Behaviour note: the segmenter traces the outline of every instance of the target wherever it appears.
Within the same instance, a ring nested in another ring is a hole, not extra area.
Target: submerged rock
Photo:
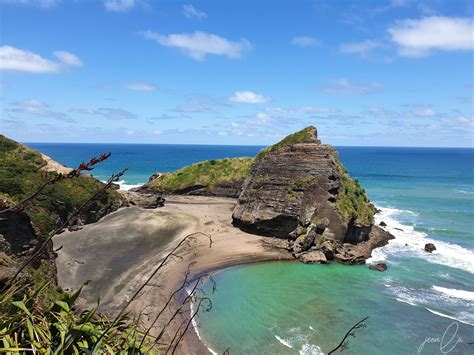
[[[383,262],[375,264],[369,266],[369,269],[379,271],[383,271],[387,270],[387,264]]]
[[[371,254],[373,248],[386,244],[392,237],[389,233],[374,225],[373,215],[376,211],[357,181],[351,179],[339,160],[337,152],[332,146],[319,143],[316,127],[310,127],[287,137],[280,142],[267,148],[258,154],[243,185],[238,201],[233,213],[233,224],[246,231],[266,236],[296,240],[292,245],[294,254],[300,258],[301,253],[313,253],[319,251],[327,258],[321,247],[327,239],[334,242],[332,251],[326,246],[327,255],[337,261],[344,263],[363,263]]]
[[[424,249],[426,252],[431,253],[436,250],[436,248],[434,244],[432,243],[427,243],[426,245],[425,243]]]

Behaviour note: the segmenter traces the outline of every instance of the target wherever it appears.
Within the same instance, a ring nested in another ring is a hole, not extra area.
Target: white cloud
[[[237,43],[216,35],[204,32],[196,31],[193,33],[173,34],[167,35],[160,35],[151,31],[144,31],[143,36],[147,39],[154,40],[162,46],[177,47],[196,60],[202,60],[209,54],[225,56],[232,59],[236,59],[241,57],[244,51],[250,49],[251,45],[246,39],[242,39]]]
[[[73,66],[77,66],[79,67],[83,65],[83,63],[75,54],[65,51],[55,51],[54,54],[60,61],[68,65]]]
[[[58,64],[42,57],[37,54],[19,49],[6,45],[0,47],[0,69],[5,70],[22,71],[36,73],[40,73],[57,72],[61,70]]]
[[[69,111],[75,113],[92,116],[101,116],[107,119],[112,120],[121,120],[136,119],[138,116],[126,110],[119,108],[110,108],[107,107],[103,108],[92,109],[88,108],[74,108]]]
[[[130,10],[136,5],[136,1],[134,0],[105,0],[104,3],[105,8],[107,11],[116,12],[126,12]]]
[[[438,16],[433,16],[415,20],[411,19],[400,21],[388,29],[392,39],[398,46],[398,51],[401,56],[414,57],[426,56],[435,50],[451,51],[464,50],[470,50],[474,49],[474,21],[469,18],[458,18]]]
[[[369,107],[362,112],[363,114],[368,115],[382,119],[394,119],[399,117],[400,115],[398,112],[390,110],[380,107]]]
[[[42,57],[35,53],[10,46],[6,45],[0,47],[0,70],[17,71],[36,73],[55,73],[63,71],[69,67],[67,66],[77,66],[82,64],[78,57],[71,53],[64,51],[58,51],[54,53],[62,62],[56,62]]]
[[[296,36],[298,37],[294,37],[291,42],[294,46],[295,45],[302,47],[313,47],[318,46],[320,45],[320,41],[317,39],[312,37],[306,36]]]
[[[325,113],[334,113],[339,111],[334,108],[328,107],[306,106],[301,106],[303,107],[298,107],[290,109],[278,107],[270,108],[265,109],[265,111],[273,115],[278,116],[296,116],[309,115]]]
[[[208,95],[202,94],[191,94],[187,95],[185,103],[177,107],[174,111],[182,113],[216,113],[214,109],[215,106],[225,106],[225,104],[218,100]]]
[[[422,118],[427,118],[437,116],[438,114],[432,107],[431,105],[411,105],[409,110],[407,110],[405,114],[409,115],[410,116]]]
[[[13,108],[8,109],[6,112],[27,114],[40,117],[49,118],[61,119],[65,119],[68,117],[65,113],[53,110],[50,106],[39,100],[29,99],[31,100],[25,100],[12,103]]]
[[[33,6],[45,8],[50,8],[55,6],[61,2],[61,0],[0,0],[0,4],[20,5],[23,6]]]
[[[193,5],[187,4],[188,5],[183,5],[183,13],[186,18],[195,18],[202,19],[207,18],[207,14],[203,11],[196,9]]]
[[[330,86],[318,87],[317,90],[327,94],[357,95],[365,95],[370,94],[383,89],[383,84],[376,82],[365,84],[355,84],[348,81],[347,79],[341,78],[342,79],[333,80]]]
[[[149,83],[141,82],[138,82],[134,83],[129,83],[123,84],[123,87],[130,90],[141,91],[153,91],[157,90],[157,87],[154,85]]]
[[[271,100],[269,99],[271,98],[261,95],[262,94],[257,94],[251,91],[236,91],[232,97],[230,97],[230,100],[234,102],[242,103],[255,104],[265,103]]]
[[[344,53],[349,53],[358,54],[362,56],[368,55],[367,54],[367,53],[376,48],[380,47],[380,44],[378,42],[371,40],[365,40],[365,41],[349,43],[342,44],[340,47],[340,51]]]

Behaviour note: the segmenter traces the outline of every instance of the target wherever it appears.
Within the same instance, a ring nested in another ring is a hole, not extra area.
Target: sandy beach
[[[236,200],[222,198],[189,196],[168,196],[164,207],[156,209],[143,209],[136,207],[123,208],[105,217],[95,224],[89,225],[78,231],[63,233],[55,238],[54,245],[58,252],[57,264],[59,284],[65,289],[74,289],[80,286],[87,280],[91,279],[90,284],[84,288],[80,302],[87,306],[96,305],[98,295],[101,300],[101,308],[112,313],[117,312],[151,273],[164,257],[187,234],[199,232],[209,234],[212,238],[212,248],[207,237],[199,237],[189,245],[184,245],[178,252],[180,258],[170,263],[156,275],[151,283],[130,306],[128,310],[136,314],[141,314],[141,320],[149,324],[155,317],[172,292],[182,283],[184,273],[191,262],[195,262],[190,272],[194,276],[239,264],[275,260],[293,260],[292,256],[286,252],[266,247],[262,237],[246,233],[232,226],[232,213]],[[186,342],[179,352],[207,353],[207,349],[198,342],[195,331],[190,329],[186,337]]]

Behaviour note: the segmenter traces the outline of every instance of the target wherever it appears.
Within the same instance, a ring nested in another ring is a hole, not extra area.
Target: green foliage
[[[45,163],[39,153],[1,135],[0,136],[0,197],[5,198],[16,204],[35,191],[48,179],[55,173],[46,173],[39,170]],[[37,198],[26,205],[26,210],[40,231],[45,234],[53,228],[57,218],[64,218],[83,203],[99,189],[102,183],[90,177],[82,177],[64,180],[45,188]],[[111,190],[106,192],[92,206],[95,210],[102,209],[121,197],[116,191]]]
[[[326,239],[322,234],[318,239],[317,244],[316,242],[316,247],[319,248],[321,248],[324,243],[326,240]]]
[[[274,151],[278,151],[283,149],[287,147],[298,143],[309,142],[316,140],[315,134],[317,129],[313,126],[309,126],[302,130],[287,136],[284,139],[277,143],[264,149],[257,154],[256,159],[259,160],[263,158],[267,154]]]
[[[313,177],[308,177],[310,178],[301,179],[297,179],[294,183],[295,188],[300,189],[302,189],[308,186],[313,185],[316,181],[317,180]]]
[[[150,188],[165,192],[171,192],[184,189],[199,184],[205,185],[212,189],[215,185],[219,183],[235,181],[245,178],[249,172],[254,160],[253,158],[228,158],[219,160],[210,160],[197,163],[191,165],[183,168],[175,172],[164,174],[148,184]]]
[[[79,354],[84,349],[92,350],[93,354],[142,353],[154,353],[150,347],[152,337],[147,337],[140,349],[140,344],[144,334],[143,325],[125,315],[114,322],[105,315],[98,312],[98,305],[90,310],[80,312],[76,310],[75,304],[83,287],[72,293],[64,293],[57,297],[50,306],[45,307],[43,302],[38,301],[44,288],[40,287],[33,291],[22,292],[18,287],[12,287],[0,295],[0,352],[9,354],[14,353],[71,354]]]
[[[291,202],[298,200],[303,194],[303,192],[301,191],[295,191],[292,187],[288,187],[286,191],[286,193],[285,197],[286,201]]]
[[[337,209],[347,223],[352,218],[354,218],[356,223],[364,224],[366,225],[375,223],[373,217],[375,209],[368,199],[363,188],[361,188],[357,179],[351,180],[347,173],[343,173],[341,180],[341,185],[339,189],[336,204]]]

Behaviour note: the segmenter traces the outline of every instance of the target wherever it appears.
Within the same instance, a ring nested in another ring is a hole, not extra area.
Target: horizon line
[[[193,143],[130,143],[108,142],[20,142],[23,144],[72,144],[95,145],[99,144],[122,145],[178,145],[201,146],[223,146],[246,147],[267,147],[271,145],[241,144],[215,144]],[[456,149],[474,149],[474,146],[395,146],[373,145],[340,145],[328,144],[337,147],[342,147],[365,148],[433,148]],[[327,144],[326,142],[321,144]]]

